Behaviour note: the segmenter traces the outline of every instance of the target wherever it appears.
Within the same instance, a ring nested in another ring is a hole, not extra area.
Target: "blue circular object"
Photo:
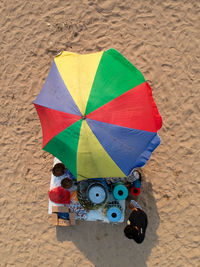
[[[107,217],[110,222],[119,222],[120,218],[121,220],[122,213],[121,215],[121,210],[117,207],[110,207],[107,211]]]
[[[123,200],[127,198],[128,194],[128,190],[123,184],[119,184],[115,186],[113,192],[114,198],[118,200]]]
[[[106,199],[107,195],[105,190],[103,186],[97,185],[95,185],[95,184],[91,186],[88,191],[88,195],[91,202],[95,204],[102,204]]]
[[[137,188],[140,188],[141,187],[141,183],[139,179],[135,181],[134,180],[133,186]]]

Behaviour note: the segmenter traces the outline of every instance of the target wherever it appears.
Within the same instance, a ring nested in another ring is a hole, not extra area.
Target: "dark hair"
[[[127,225],[124,230],[124,233],[127,238],[132,239],[137,243],[142,243],[143,239],[144,241],[144,236],[140,234],[140,232],[134,227],[130,225]]]

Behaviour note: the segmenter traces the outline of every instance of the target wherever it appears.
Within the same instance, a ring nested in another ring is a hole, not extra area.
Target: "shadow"
[[[144,242],[141,244],[137,244],[132,240],[127,239],[124,235],[123,230],[125,226],[125,223],[117,225],[108,224],[100,222],[87,222],[77,221],[77,225],[74,227],[57,227],[56,229],[57,239],[59,242],[72,241],[75,245],[88,259],[92,263],[97,267],[125,267],[138,266],[140,267],[147,266],[146,262],[153,248],[157,242],[157,238],[156,231],[160,221],[154,197],[153,196],[151,183],[146,181],[146,180],[143,174],[142,181],[141,195],[137,200],[147,214],[148,218],[148,225]],[[126,221],[131,211],[127,208],[126,211],[125,221]]]

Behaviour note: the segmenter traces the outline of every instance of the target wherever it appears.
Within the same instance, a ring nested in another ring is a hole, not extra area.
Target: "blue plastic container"
[[[58,218],[64,219],[65,220],[69,220],[69,213],[65,213],[60,212],[56,213],[58,214]]]
[[[107,211],[107,217],[109,221],[115,223],[120,221],[122,215],[121,211],[119,207],[110,207]]]
[[[137,188],[140,188],[141,187],[141,183],[139,179],[135,181],[134,180],[133,186]]]
[[[115,199],[119,200],[123,200],[127,198],[128,194],[128,190],[124,185],[120,183],[120,184],[115,185],[113,192],[113,195]]]

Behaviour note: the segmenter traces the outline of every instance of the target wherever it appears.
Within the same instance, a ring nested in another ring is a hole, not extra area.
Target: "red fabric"
[[[140,85],[134,88],[123,94],[94,111],[87,115],[87,118],[103,122],[117,125],[130,128],[147,131],[153,132],[157,132],[161,128],[162,124],[162,119],[159,113],[156,105],[153,98],[151,89],[150,85],[146,82],[145,82]]]
[[[54,203],[61,204],[70,204],[70,192],[67,190],[66,190],[60,186],[58,187],[57,187],[48,192],[48,193],[50,200],[54,202]]]
[[[137,196],[141,193],[141,189],[140,188],[132,187],[131,187],[130,191],[133,196]],[[134,193],[134,191],[135,191],[135,192]]]
[[[71,114],[59,111],[54,110],[46,107],[35,104],[34,104],[41,122],[43,134],[43,147],[55,136],[68,127],[72,124],[81,119],[81,116]]]

